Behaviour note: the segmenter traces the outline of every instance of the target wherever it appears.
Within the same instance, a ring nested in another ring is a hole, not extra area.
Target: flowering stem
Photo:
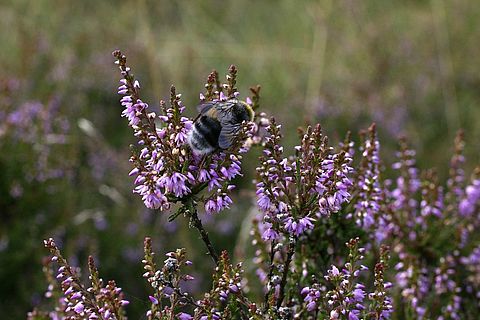
[[[284,264],[282,279],[280,285],[280,290],[279,297],[277,301],[277,308],[280,308],[284,299],[285,293],[285,287],[286,285],[289,268],[289,266],[292,260],[293,254],[295,253],[295,249],[296,241],[295,237],[291,237],[289,243],[288,251],[287,254],[287,258]]]
[[[190,224],[194,226],[199,232],[203,241],[208,249],[209,253],[216,265],[218,265],[219,259],[218,255],[210,240],[206,231],[203,226],[201,221],[198,216],[196,205],[193,199],[190,197],[185,200],[184,204],[190,217]]]
[[[276,250],[275,248],[276,244],[276,240],[272,240],[271,246],[270,259],[269,272],[267,278],[267,290],[265,294],[265,312],[268,310],[269,306],[269,298],[271,290],[271,288],[269,288],[273,274],[274,268],[274,258]]]

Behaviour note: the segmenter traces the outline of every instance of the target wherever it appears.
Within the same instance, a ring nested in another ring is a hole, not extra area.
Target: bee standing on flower
[[[200,155],[208,154],[218,149],[228,149],[232,144],[241,126],[242,122],[247,121],[253,121],[254,117],[254,111],[250,105],[243,101],[235,99],[231,99],[226,101],[214,101],[205,103],[198,106],[199,114],[194,122],[193,128],[188,137],[188,142],[194,153]]]

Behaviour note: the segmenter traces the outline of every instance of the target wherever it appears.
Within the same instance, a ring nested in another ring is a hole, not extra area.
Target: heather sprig
[[[380,144],[377,138],[375,123],[368,128],[368,138],[363,133],[363,144],[360,148],[362,159],[359,167],[356,173],[355,183],[358,194],[356,199],[354,216],[357,224],[367,230],[371,229],[375,229],[375,225],[382,222],[378,221],[383,218],[380,214],[380,210],[383,199],[383,195],[380,183],[380,170],[379,166],[380,158],[379,154]]]
[[[384,283],[384,276],[383,271],[387,266],[388,252],[386,248],[383,249],[380,260],[375,267],[375,291],[371,293],[366,292],[366,286],[360,281],[360,275],[369,269],[360,263],[364,258],[365,249],[359,246],[359,239],[355,238],[347,242],[347,246],[349,251],[347,262],[340,268],[334,265],[330,267],[322,279],[313,275],[313,282],[308,286],[303,287],[300,293],[303,298],[303,306],[297,310],[297,317],[306,314],[315,315],[311,318],[316,318],[320,316],[326,317],[330,319],[346,319],[350,320],[367,319],[388,319],[392,309],[391,301],[387,294],[386,290],[392,286],[388,283]]]
[[[451,214],[455,214],[456,210],[456,205],[463,198],[464,194],[465,174],[463,166],[465,162],[464,149],[465,147],[464,134],[463,130],[459,130],[455,138],[454,143],[454,153],[450,161],[449,176],[447,183],[448,191],[446,195],[446,199],[449,205],[447,209]]]
[[[256,304],[249,301],[244,292],[243,275],[244,271],[241,263],[234,265],[231,263],[227,252],[223,251],[213,274],[213,281],[212,288],[209,292],[205,294],[203,299],[199,300],[199,306],[194,311],[194,319],[230,319],[237,315],[241,315],[241,319],[261,319],[259,316],[260,314]]]
[[[380,260],[375,264],[374,271],[374,292],[368,294],[368,298],[371,302],[368,308],[368,315],[374,319],[389,319],[393,311],[393,302],[387,290],[392,288],[394,284],[385,281],[385,273],[388,268],[388,263],[390,259],[389,249],[386,245],[382,245],[380,249]]]
[[[168,252],[166,255],[167,259],[163,263],[162,269],[157,269],[154,259],[154,255],[151,242],[151,238],[146,237],[144,243],[144,248],[145,256],[142,262],[146,271],[143,275],[147,280],[155,292],[148,297],[151,303],[151,308],[147,311],[146,315],[148,319],[173,319],[176,315],[180,317],[177,310],[187,305],[195,307],[200,307],[189,293],[184,291],[180,286],[185,282],[195,279],[190,275],[183,273],[183,267],[192,265],[192,262],[186,259],[186,253],[185,249],[178,249],[173,252]]]
[[[243,272],[242,264],[232,265],[226,251],[222,252],[219,258],[219,262],[213,273],[212,289],[204,295],[202,299],[196,300],[180,286],[186,281],[191,281],[193,277],[183,272],[183,268],[193,265],[186,257],[185,249],[178,249],[174,252],[166,253],[167,258],[164,262],[161,269],[157,268],[151,243],[151,239],[147,237],[144,243],[145,256],[143,262],[146,271],[143,275],[154,290],[153,295],[149,296],[151,307],[147,312],[147,319],[199,319],[203,320],[210,319],[228,319],[240,313],[243,317],[255,316],[254,320],[259,318],[256,304],[249,301],[243,290]]]
[[[138,140],[138,152],[135,148],[131,160],[135,168],[130,172],[131,176],[136,176],[134,192],[140,194],[146,206],[152,209],[168,210],[173,203],[179,202],[183,204],[193,201],[195,205],[199,201],[203,202],[206,211],[210,213],[217,212],[229,207],[232,202],[229,193],[235,187],[232,183],[232,179],[241,174],[240,162],[242,158],[240,154],[249,150],[243,143],[252,135],[254,124],[244,124],[236,137],[236,142],[231,149],[215,153],[202,158],[194,154],[186,142],[189,133],[192,129],[193,121],[183,115],[186,108],[175,88],[171,86],[169,103],[160,101],[161,116],[146,110],[150,107],[140,99],[140,84],[134,77],[126,63],[126,57],[119,51],[114,51],[114,55],[123,77],[120,82],[118,93],[122,95],[121,104],[125,108],[121,115],[127,118]],[[227,78],[227,83],[221,84],[216,71],[208,76],[205,93],[200,95],[201,102],[225,100],[240,97],[235,86],[236,82],[237,70],[235,66],[231,66]],[[253,91],[255,99],[258,103],[258,91]],[[206,194],[199,196],[206,188]],[[189,210],[182,210],[178,212],[185,213]]]
[[[121,103],[125,108],[121,115],[127,118],[138,140],[138,150],[134,146],[131,160],[135,168],[129,174],[136,177],[134,192],[140,194],[147,208],[153,209],[167,210],[175,203],[180,203],[181,207],[169,217],[171,221],[181,214],[190,217],[190,224],[199,230],[201,236],[213,260],[217,263],[218,257],[198,216],[197,209],[198,203],[202,202],[207,213],[214,213],[230,207],[232,200],[229,193],[236,187],[231,181],[241,174],[241,153],[247,152],[251,143],[244,142],[251,139],[259,126],[252,123],[244,123],[235,138],[233,146],[228,150],[223,150],[203,157],[194,154],[186,142],[193,125],[193,120],[183,116],[185,109],[181,97],[173,86],[171,88],[169,106],[165,101],[160,102],[161,115],[157,116],[155,112],[146,112],[149,106],[140,99],[140,84],[134,77],[126,63],[126,57],[119,50],[113,53],[122,75],[118,92],[122,96]],[[231,65],[225,85],[221,83],[216,70],[209,75],[205,86],[206,92],[199,95],[201,102],[220,101],[240,97],[236,87],[237,68]],[[254,107],[258,107],[259,87],[251,89],[255,103]],[[249,97],[246,102],[252,101]]]
[[[263,154],[260,159],[260,165],[257,169],[256,191],[258,207],[262,213],[262,237],[264,241],[270,242],[270,251],[268,259],[256,259],[268,263],[265,273],[266,277],[265,311],[274,306],[271,310],[270,317],[279,316],[279,312],[287,312],[282,306],[286,293],[289,272],[299,239],[313,229],[317,219],[327,219],[331,214],[339,211],[344,203],[350,200],[350,190],[352,183],[348,176],[353,169],[349,166],[352,160],[348,153],[342,150],[336,154],[329,145],[327,137],[323,135],[320,126],[309,127],[301,134],[301,144],[295,148],[295,157],[284,157],[281,142],[280,127],[272,117],[267,128],[268,135],[265,139]]]
[[[115,281],[110,281],[105,285],[103,281],[99,276],[97,268],[95,266],[93,258],[89,257],[88,263],[90,272],[89,278],[91,282],[89,286],[84,286],[76,269],[68,264],[56,245],[54,240],[51,238],[44,241],[45,246],[50,252],[52,256],[51,260],[58,263],[59,267],[55,278],[60,282],[63,295],[63,303],[55,310],[57,316],[69,319],[93,319],[116,320],[126,319],[124,307],[130,303],[125,299],[122,290],[116,286]]]
[[[257,177],[256,190],[258,207],[264,214],[264,221],[266,229],[263,235],[265,240],[278,240],[281,234],[297,237],[314,227],[314,220],[338,212],[343,204],[349,201],[351,196],[348,189],[353,185],[348,176],[353,169],[349,166],[351,159],[346,152],[333,153],[333,148],[328,146],[328,139],[323,135],[319,124],[314,128],[308,127],[302,138],[301,145],[295,148],[296,152],[295,157],[283,157],[283,148],[280,144],[281,138],[280,127],[272,117],[267,130],[269,134],[260,160],[261,164],[257,169]]]
[[[359,238],[350,240],[347,244],[349,251],[348,261],[341,270],[333,265],[324,277],[327,283],[333,285],[333,289],[326,292],[326,303],[324,312],[330,315],[330,318],[337,319],[341,317],[348,317],[349,320],[359,319],[361,311],[365,308],[363,304],[366,295],[364,285],[356,280],[360,272],[368,268],[358,265],[358,261],[363,260],[363,254],[365,249],[359,247]]]

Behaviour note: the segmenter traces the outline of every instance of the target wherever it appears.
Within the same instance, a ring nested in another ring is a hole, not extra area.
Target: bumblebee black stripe
[[[218,139],[221,129],[221,125],[219,121],[215,119],[205,116],[201,116],[195,124],[193,129],[197,129],[199,137],[207,142],[210,146],[214,147],[218,147]]]
[[[205,139],[197,132],[196,128],[194,128],[192,132],[192,136],[191,143],[198,149],[206,148],[211,147]]]

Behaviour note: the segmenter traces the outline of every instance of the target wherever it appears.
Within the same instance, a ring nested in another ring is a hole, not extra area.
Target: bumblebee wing
[[[220,131],[219,138],[218,142],[221,149],[227,149],[231,146],[238,131],[240,127],[240,124],[234,124],[228,123],[230,124],[223,124],[222,126],[222,130]]]
[[[239,129],[241,124],[237,122],[235,117],[233,113],[233,109],[236,103],[233,102],[227,102],[223,104],[219,112],[219,116],[218,117],[221,123],[222,129],[220,132],[218,144],[221,149],[228,149],[232,144]]]
[[[197,106],[197,109],[200,114],[204,114],[214,107],[215,105],[215,103],[211,102],[206,102],[208,103],[204,103]]]

